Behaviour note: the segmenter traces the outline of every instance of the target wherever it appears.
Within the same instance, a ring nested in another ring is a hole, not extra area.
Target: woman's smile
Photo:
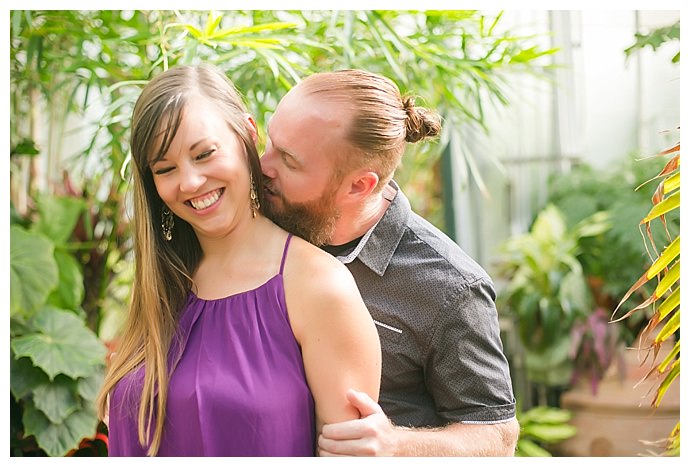
[[[201,196],[193,199],[188,200],[184,203],[198,211],[204,210],[214,205],[219,201],[225,190],[225,188],[221,188],[212,191]]]

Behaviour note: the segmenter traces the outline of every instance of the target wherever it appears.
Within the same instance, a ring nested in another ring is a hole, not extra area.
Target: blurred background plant
[[[556,206],[549,204],[539,213],[528,233],[510,238],[502,246],[495,267],[497,277],[506,281],[498,297],[497,306],[513,319],[524,356],[524,364],[528,380],[534,384],[535,394],[527,396],[536,399],[536,404],[557,406],[557,400],[549,400],[548,388],[564,387],[571,383],[575,362],[570,354],[573,327],[579,320],[586,320],[592,310],[593,301],[587,287],[585,274],[577,256],[581,253],[579,243],[584,238],[599,236],[610,228],[608,213],[601,211],[588,216],[569,229],[562,213]]]
[[[83,438],[100,438],[91,400],[101,380],[107,347],[114,346],[128,299],[132,274],[127,195],[129,118],[140,89],[155,74],[173,65],[210,62],[222,68],[242,92],[260,124],[260,133],[280,97],[302,77],[316,71],[352,67],[379,72],[394,79],[403,91],[423,96],[419,103],[439,110],[446,122],[440,144],[423,145],[411,151],[397,177],[416,210],[443,228],[440,156],[451,138],[450,128],[460,125],[486,132],[485,108],[509,104],[505,93],[515,72],[541,75],[547,65],[539,60],[556,50],[541,48],[536,37],[512,34],[502,24],[502,14],[486,14],[479,11],[235,11],[227,12],[82,10],[10,11],[10,97],[11,325],[11,455],[63,455],[89,451]],[[472,157],[463,151],[466,171],[480,185],[482,180]]]
[[[568,423],[571,418],[571,413],[567,410],[542,405],[533,407],[526,411],[517,410],[517,418],[520,424],[520,434],[517,444],[515,457],[553,457],[549,449],[551,445],[568,439],[576,435],[577,429]]]

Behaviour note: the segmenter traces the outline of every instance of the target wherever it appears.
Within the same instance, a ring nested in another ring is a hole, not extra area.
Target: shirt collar
[[[411,210],[409,201],[402,192],[397,184],[392,179],[388,184],[396,190],[396,194],[381,219],[367,231],[353,251],[346,256],[336,257],[345,265],[357,258],[379,276],[383,276],[398,245],[404,233]]]

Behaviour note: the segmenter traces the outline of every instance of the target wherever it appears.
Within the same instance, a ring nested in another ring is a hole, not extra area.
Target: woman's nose
[[[194,193],[206,182],[206,177],[199,171],[194,168],[189,168],[181,171],[180,191],[184,193]]]

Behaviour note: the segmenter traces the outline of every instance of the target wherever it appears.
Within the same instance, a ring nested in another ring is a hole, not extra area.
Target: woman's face
[[[200,240],[204,238],[218,238],[227,235],[244,219],[252,216],[249,199],[250,175],[242,140],[231,128],[214,104],[201,96],[191,98],[183,111],[181,124],[168,150],[161,159],[151,165],[155,185],[159,195],[172,212],[192,226]]]

